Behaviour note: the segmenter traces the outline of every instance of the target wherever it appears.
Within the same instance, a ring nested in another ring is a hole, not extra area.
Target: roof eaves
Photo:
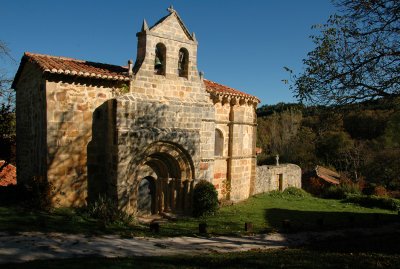
[[[103,70],[107,70],[107,68],[113,69],[116,68],[126,69],[125,67],[107,64],[93,62],[87,61],[64,57],[54,56],[25,52],[21,60],[21,63],[14,79],[12,86],[15,90],[16,82],[17,82],[21,74],[23,67],[27,61],[34,63],[43,73],[57,74],[61,74],[70,76],[85,77],[108,80],[121,81],[129,81],[128,71],[116,75],[114,74],[102,74],[93,70],[91,71],[82,71],[82,66],[76,66],[77,63],[84,65],[91,68],[97,68]],[[44,64],[42,58],[46,58],[48,65]],[[74,67],[78,70],[74,70],[70,67]],[[118,71],[109,71],[115,73]],[[67,61],[70,65],[66,64]]]
[[[247,99],[249,99],[258,103],[260,103],[260,99],[255,96],[246,93],[218,83],[205,79],[204,80],[206,87],[207,92],[217,95],[222,96],[232,96],[239,97]]]

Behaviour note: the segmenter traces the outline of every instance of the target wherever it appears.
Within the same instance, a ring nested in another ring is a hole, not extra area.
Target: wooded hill
[[[281,103],[270,106],[263,106],[257,109],[258,121],[258,129],[257,146],[261,148],[263,152],[258,157],[258,165],[274,163],[274,155],[279,154],[281,162],[286,162],[298,164],[304,172],[311,170],[317,165],[321,165],[332,168],[342,173],[355,182],[365,181],[374,185],[382,186],[390,190],[400,190],[400,114],[399,107],[400,99],[380,100],[341,106],[306,106],[299,104],[289,104]]]

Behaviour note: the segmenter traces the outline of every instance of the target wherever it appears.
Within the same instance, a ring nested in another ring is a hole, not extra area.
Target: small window
[[[154,73],[158,75],[165,75],[166,65],[166,48],[164,44],[160,43],[159,42],[156,46],[155,51],[155,52]]]
[[[179,76],[188,78],[188,72],[189,54],[187,50],[188,49],[182,48],[179,51],[178,68]]]
[[[215,142],[214,155],[217,156],[222,156],[223,154],[224,139],[223,134],[219,129],[215,129]]]

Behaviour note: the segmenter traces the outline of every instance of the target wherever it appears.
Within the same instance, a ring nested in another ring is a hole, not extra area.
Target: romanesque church
[[[256,117],[255,108],[260,101],[256,97],[206,79],[197,70],[197,41],[194,33],[190,33],[175,10],[169,7],[168,14],[150,28],[145,20],[138,34],[137,57],[136,62],[129,61],[126,67],[41,54],[25,53],[13,83],[17,102],[17,184],[29,184],[38,179],[46,180],[52,187],[52,202],[54,206],[81,206],[102,196],[107,196],[116,201],[123,210],[135,214],[156,214],[164,212],[182,213],[190,212],[192,200],[191,196],[194,185],[200,180],[204,179],[212,183],[218,191],[220,199],[236,201],[244,200],[254,193],[256,170]]]

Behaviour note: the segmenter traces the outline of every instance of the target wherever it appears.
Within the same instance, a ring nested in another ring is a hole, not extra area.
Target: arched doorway
[[[138,214],[141,215],[151,215],[156,213],[155,209],[156,197],[156,191],[155,180],[152,176],[147,176],[140,181],[138,191],[138,202],[137,200]]]
[[[145,153],[146,156],[138,167],[135,174],[136,182],[138,182],[136,208],[139,215],[145,215],[149,210],[152,214],[165,212],[180,213],[184,213],[189,211],[191,207],[191,194],[193,186],[194,172],[194,166],[190,156],[183,148],[175,144],[167,142],[158,142],[149,146]]]

